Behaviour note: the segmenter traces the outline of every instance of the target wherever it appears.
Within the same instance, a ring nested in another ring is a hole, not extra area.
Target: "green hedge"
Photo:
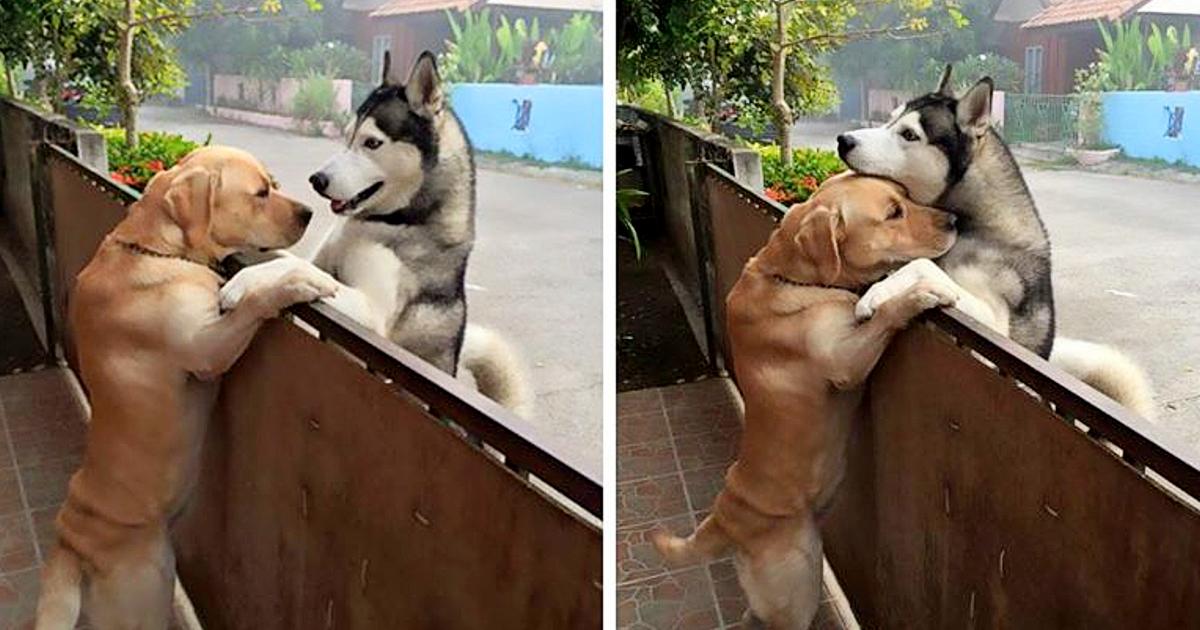
[[[803,202],[809,198],[819,185],[831,176],[847,169],[834,151],[809,148],[793,149],[793,160],[791,166],[786,168],[782,165],[779,148],[774,145],[758,145],[754,148],[761,156],[765,190],[764,194],[774,200],[786,205]]]
[[[201,146],[207,146],[211,140],[211,134],[202,144],[191,141],[180,135],[162,132],[139,132],[138,137],[138,145],[132,148],[126,143],[124,130],[117,128],[101,128],[101,133],[105,136],[110,173],[111,178],[139,190],[143,190],[151,178],[158,172],[169,169],[190,152]]]

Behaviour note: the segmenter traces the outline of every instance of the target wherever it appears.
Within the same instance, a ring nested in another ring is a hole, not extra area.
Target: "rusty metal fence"
[[[870,380],[864,409],[852,432],[845,479],[822,525],[826,554],[861,624],[873,628],[1191,628],[1200,614],[1200,518],[1194,497],[1200,497],[1200,460],[1193,448],[1171,441],[1155,427],[1064,372],[957,311],[932,312],[895,339]],[[740,184],[721,169],[706,164],[703,179],[704,201],[695,218],[706,234],[700,255],[712,269],[713,309],[707,314],[710,330],[726,353],[723,302],[745,263],[767,239],[785,209]]]
[[[317,304],[293,307],[284,318],[267,324],[227,376],[206,439],[198,489],[175,529],[179,573],[206,628],[328,628],[332,627],[595,628],[602,617],[601,478],[598,464],[574,458],[574,450],[535,422],[523,420],[395,345],[358,326],[330,307]],[[37,163],[47,185],[39,216],[48,237],[42,244],[53,269],[51,294],[59,342],[69,359],[74,345],[61,323],[71,283],[136,195],[56,146],[42,145]],[[546,487],[566,500],[551,498]]]

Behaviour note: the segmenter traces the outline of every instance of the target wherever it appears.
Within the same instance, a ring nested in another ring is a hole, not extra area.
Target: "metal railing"
[[[1079,113],[1079,98],[1073,95],[1053,95],[1006,93],[1005,98],[1005,120],[1002,134],[1008,143],[1073,142],[1076,138],[1076,125]]]

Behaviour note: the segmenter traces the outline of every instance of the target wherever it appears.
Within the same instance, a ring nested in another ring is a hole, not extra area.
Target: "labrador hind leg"
[[[810,627],[819,607],[823,566],[822,545],[818,530],[812,515],[806,515],[798,525],[772,533],[749,553],[741,550],[734,559],[739,581],[746,594],[750,611],[762,626],[775,630],[805,630]]]
[[[89,575],[90,583],[87,592],[87,613],[90,624],[98,630],[166,630],[171,617],[175,580],[175,561],[173,551],[164,530],[149,535],[124,554],[118,563]]]

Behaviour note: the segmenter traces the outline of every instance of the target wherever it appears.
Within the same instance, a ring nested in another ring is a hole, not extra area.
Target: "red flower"
[[[123,184],[130,185],[133,183],[133,179],[124,173],[120,171],[115,171],[110,174],[112,179],[118,182]]]
[[[764,194],[769,198],[775,201],[781,202],[787,199],[787,194],[776,186],[772,186],[765,189]]]
[[[155,173],[160,172],[164,170],[164,166],[162,160],[152,160],[145,165],[150,171]]]
[[[802,184],[804,188],[811,191],[815,191],[819,187],[819,183],[817,179],[810,175],[804,178]]]

